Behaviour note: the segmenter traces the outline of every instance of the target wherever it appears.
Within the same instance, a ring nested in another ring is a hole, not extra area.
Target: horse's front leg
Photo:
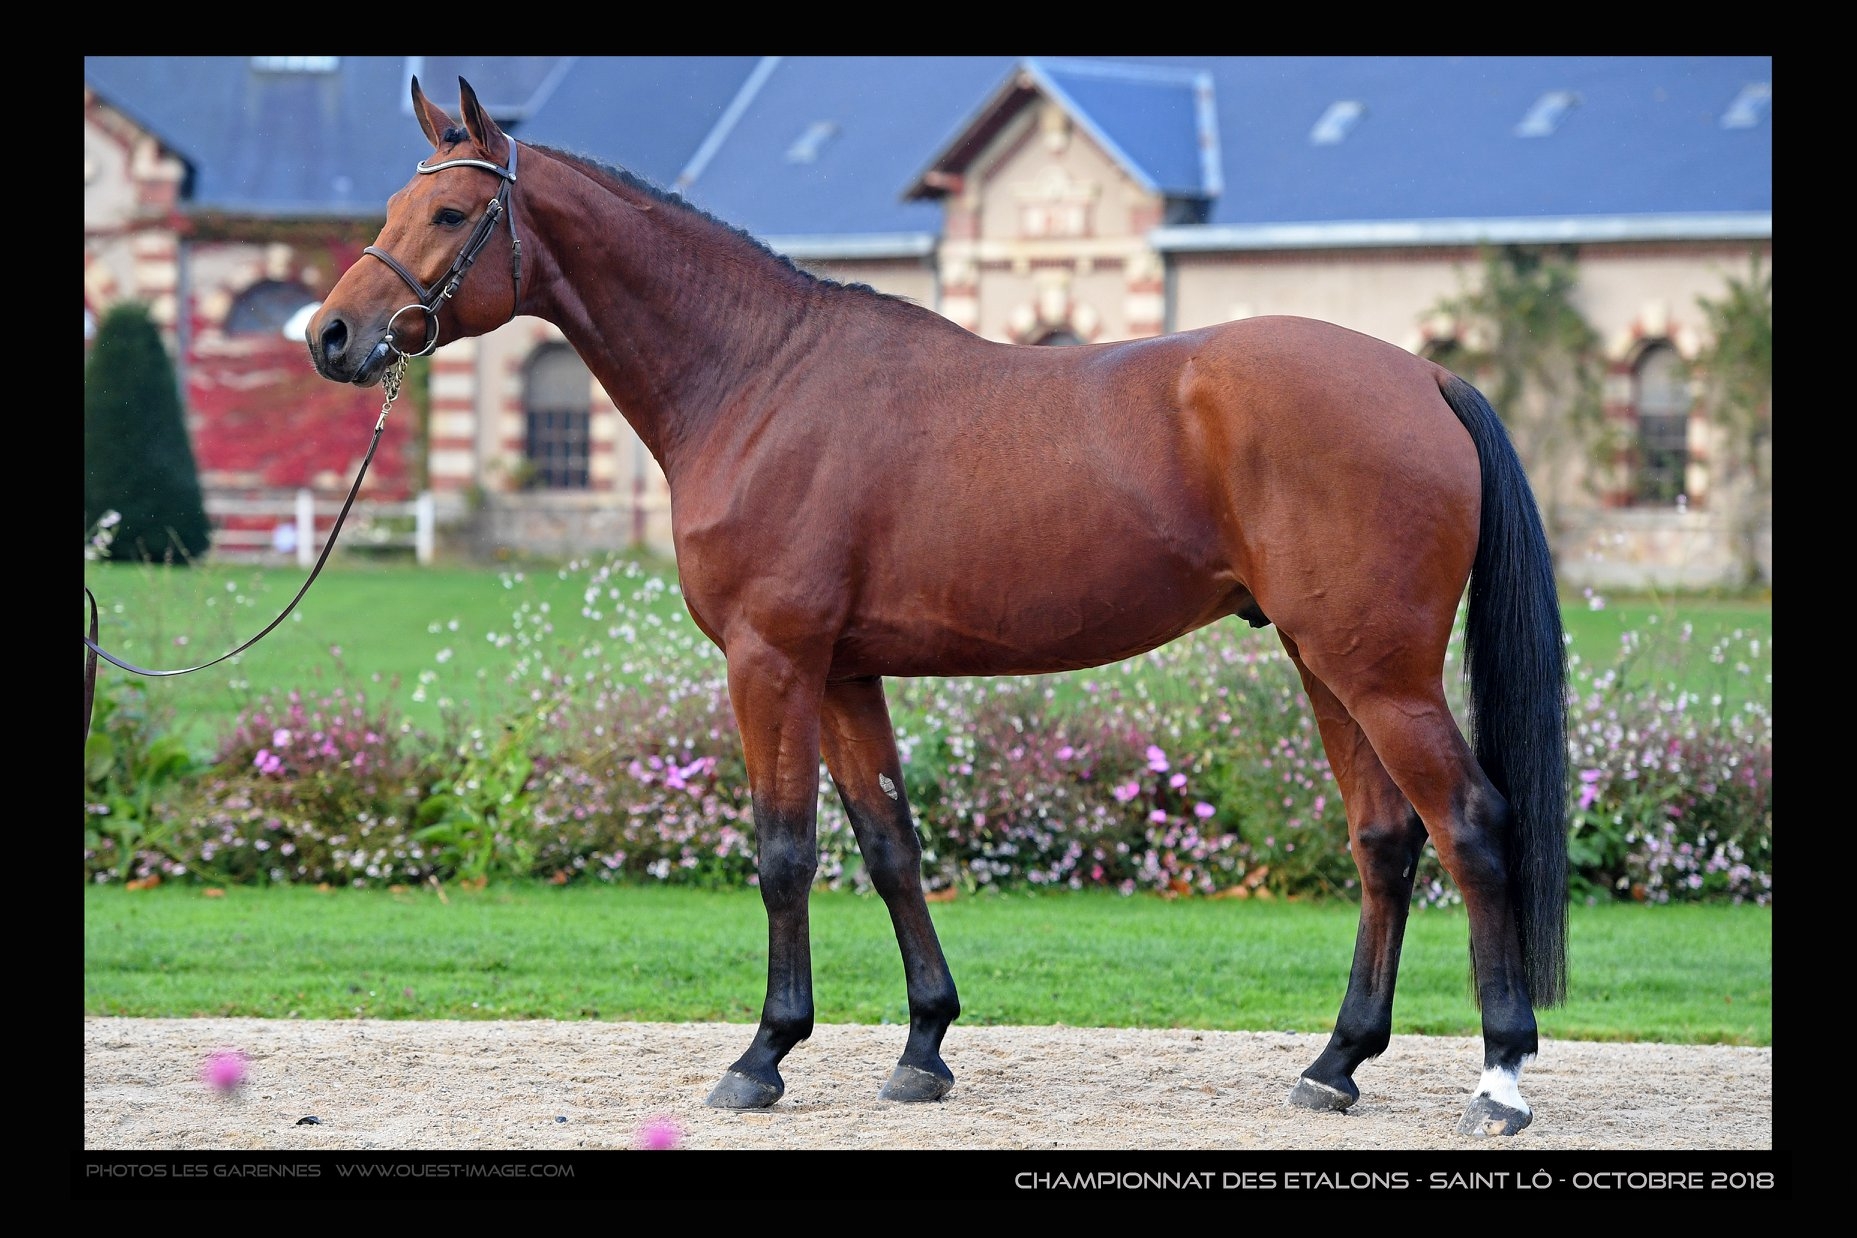
[[[867,873],[889,912],[903,960],[910,1024],[905,1050],[879,1096],[896,1101],[938,1100],[953,1087],[953,1075],[940,1056],[941,1040],[960,1010],[956,989],[932,923],[921,884],[921,849],[905,791],[892,727],[880,680],[870,678],[831,683],[826,690],[822,743],[825,760],[853,828]]]
[[[751,1045],[707,1095],[707,1105],[729,1109],[758,1109],[773,1105],[785,1092],[778,1065],[793,1047],[812,1033],[814,1020],[807,899],[817,870],[816,816],[820,753],[820,707],[824,678],[823,665],[813,668],[752,633],[731,633],[727,648],[730,693],[744,749],[754,812],[759,886],[768,921],[767,989],[759,1024]]]

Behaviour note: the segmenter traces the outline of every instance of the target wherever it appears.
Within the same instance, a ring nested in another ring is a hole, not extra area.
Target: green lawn
[[[259,693],[272,689],[361,686],[425,730],[438,728],[442,701],[494,701],[511,656],[496,638],[509,632],[518,609],[559,618],[579,616],[585,577],[546,566],[526,568],[432,567],[352,561],[332,563],[318,576],[290,616],[251,649],[226,662],[186,675],[147,679],[100,661],[98,692],[125,676],[147,689],[152,707],[172,709],[177,730],[202,751]],[[304,585],[306,571],[213,565],[182,569],[86,563],[86,584],[99,601],[99,645],[124,660],[152,670],[197,666],[241,645],[276,619]],[[665,618],[682,616],[682,602],[668,590],[651,604]],[[655,575],[672,579],[666,565],[641,559]],[[434,682],[419,700],[422,674]]]
[[[84,892],[86,1015],[348,1018],[514,1018],[754,1022],[765,990],[766,922],[757,893],[665,887],[510,883],[479,891],[228,888],[218,897],[172,883],[146,892],[94,886]],[[1070,892],[963,897],[931,908],[963,1001],[963,1023],[1323,1031],[1331,1027],[1345,984],[1358,913],[1349,904],[1181,899]],[[1570,1001],[1538,1015],[1543,1035],[1566,1039],[1767,1045],[1772,1043],[1771,909],[1751,907],[1607,905],[1572,909]],[[820,1023],[900,1023],[907,1020],[901,964],[886,912],[875,897],[821,891],[813,896],[811,942]],[[1477,1035],[1477,1016],[1468,989],[1466,920],[1461,910],[1417,909],[1410,920],[1395,1011],[1397,1033]]]
[[[204,750],[245,705],[265,689],[363,687],[424,730],[438,727],[443,699],[465,706],[498,701],[502,678],[512,664],[511,630],[549,621],[565,635],[595,629],[580,617],[588,573],[545,564],[518,568],[436,567],[337,559],[320,574],[289,619],[236,659],[191,674],[148,679],[100,662],[99,692],[126,676],[145,689],[155,710],[173,710],[174,724],[192,746]],[[212,565],[181,569],[88,563],[84,575],[100,606],[100,645],[121,658],[151,670],[187,667],[209,661],[240,645],[270,624],[302,587],[305,571]],[[1771,599],[1619,597],[1594,610],[1585,598],[1570,597],[1563,611],[1573,654],[1590,668],[1618,665],[1624,636],[1635,632],[1648,646],[1631,657],[1637,682],[1673,682],[1738,701],[1751,692],[1771,701]],[[675,589],[662,589],[628,604],[680,630],[692,630]],[[1735,633],[1745,634],[1728,666],[1710,662],[1710,645]],[[675,583],[671,565],[644,558],[640,566],[663,582]],[[1746,661],[1745,637],[1759,638],[1756,664],[1744,674],[1732,662]],[[634,637],[641,645],[663,637],[648,627]],[[1277,648],[1269,631],[1246,635]]]

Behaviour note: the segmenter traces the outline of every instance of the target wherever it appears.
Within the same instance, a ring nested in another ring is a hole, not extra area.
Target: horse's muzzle
[[[395,351],[388,339],[384,337],[368,354],[349,381],[360,387],[372,386],[379,382],[383,373],[395,355]]]

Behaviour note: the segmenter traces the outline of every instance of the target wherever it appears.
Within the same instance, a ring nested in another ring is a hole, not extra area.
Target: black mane
[[[591,157],[536,143],[528,143],[531,147],[576,166],[598,180],[604,180],[646,195],[655,201],[694,215],[740,239],[796,275],[818,285],[873,296],[884,300],[910,305],[918,305],[913,299],[901,295],[881,292],[864,283],[848,283],[817,275],[802,268],[790,258],[771,249],[764,241],[741,228],[702,210],[674,191],[665,189],[634,173]]]

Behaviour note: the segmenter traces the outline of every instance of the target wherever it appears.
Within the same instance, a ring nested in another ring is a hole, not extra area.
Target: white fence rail
[[[208,495],[204,505],[213,528],[213,553],[218,556],[269,561],[293,560],[306,569],[315,563],[342,508],[342,499],[317,499],[309,490],[300,490],[292,497],[248,498]],[[419,564],[430,565],[435,554],[435,505],[431,492],[425,492],[404,503],[356,500],[346,519],[335,554],[345,549],[412,549]],[[251,527],[227,527],[227,519],[236,517]]]

